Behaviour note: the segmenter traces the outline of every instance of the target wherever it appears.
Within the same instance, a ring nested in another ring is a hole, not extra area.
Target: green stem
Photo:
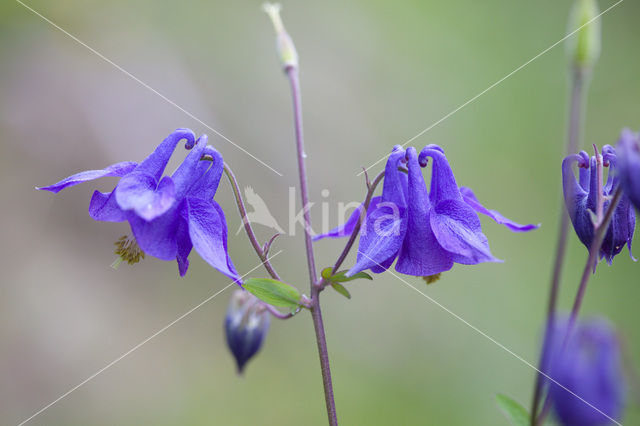
[[[560,227],[554,258],[554,262],[547,308],[547,315],[545,329],[545,337],[553,332],[552,327],[555,317],[562,272],[564,264],[569,227],[569,218],[562,199]],[[569,123],[567,132],[566,156],[577,152],[579,145],[581,125],[585,107],[584,95],[586,84],[586,72],[583,68],[575,67],[572,73],[572,81],[571,98],[569,112]],[[539,372],[536,377],[531,412],[531,426],[535,426],[544,382],[542,374]],[[541,350],[539,362],[539,371],[545,371],[547,362],[546,355],[546,339]]]

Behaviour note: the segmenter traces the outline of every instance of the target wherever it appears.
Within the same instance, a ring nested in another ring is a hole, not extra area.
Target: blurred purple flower
[[[38,188],[56,193],[69,186],[107,176],[122,177],[112,192],[106,193],[95,191],[90,201],[89,214],[95,220],[113,222],[128,221],[138,246],[145,253],[163,260],[177,260],[180,275],[184,277],[189,265],[188,257],[193,247],[214,268],[240,283],[240,278],[228,254],[226,220],[221,207],[213,200],[222,174],[223,162],[221,155],[213,148],[207,145],[207,136],[203,135],[196,141],[194,133],[188,129],[178,129],[172,133],[142,163],[126,162],[118,163],[101,170],[91,170],[78,173],[50,186]],[[171,176],[162,176],[170,157],[181,140],[186,140],[185,147],[192,150]],[[212,161],[203,160],[203,156],[209,156]]]
[[[580,241],[589,249],[594,237],[594,229],[593,218],[597,210],[598,197],[603,197],[605,212],[610,202],[610,198],[618,186],[620,179],[616,172],[617,158],[615,149],[609,145],[605,145],[602,149],[603,165],[610,165],[607,180],[602,187],[602,194],[598,194],[598,182],[597,159],[583,151],[579,154],[568,155],[563,161],[562,168],[564,197],[569,216]],[[627,245],[632,259],[631,248],[635,225],[635,213],[627,196],[623,195],[616,208],[600,249],[599,259],[605,258],[610,265],[614,257],[621,252],[625,244]],[[571,166],[574,162],[578,165],[579,181],[575,176]]]
[[[610,424],[611,422],[606,416],[617,420],[621,417],[626,395],[624,378],[622,369],[618,337],[609,322],[601,318],[576,324],[567,340],[566,336],[569,320],[565,317],[557,320],[551,332],[552,342],[547,346],[549,351],[549,376],[560,385],[550,381],[549,397],[555,412],[564,426],[590,426]]]
[[[632,132],[630,129],[623,129],[617,147],[619,154],[619,167],[620,179],[626,194],[638,210],[640,210],[640,134]]]
[[[227,342],[228,346],[236,361],[237,365],[238,373],[241,374],[246,364],[260,349],[268,331],[270,324],[270,314],[259,300],[254,296],[248,292],[243,290],[236,290],[231,297],[224,324]]]
[[[405,151],[401,146],[395,146],[386,164],[382,196],[373,198],[364,221],[356,263],[347,274],[351,275],[369,268],[377,273],[387,270],[397,257],[396,271],[409,275],[429,277],[451,269],[454,263],[471,264],[500,261],[491,254],[486,236],[482,232],[477,212],[485,214],[516,233],[537,229],[538,225],[520,225],[506,218],[496,211],[487,209],[481,204],[469,188],[459,188],[443,150],[438,145],[427,145],[418,155],[412,146]],[[354,212],[345,225],[315,238],[334,237],[348,235],[352,232],[361,209]],[[427,189],[421,170],[428,162],[428,156],[433,159],[433,167],[430,194]]]

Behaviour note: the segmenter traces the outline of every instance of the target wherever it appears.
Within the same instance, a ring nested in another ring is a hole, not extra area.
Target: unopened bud
[[[277,3],[264,3],[262,7],[265,13],[269,15],[276,33],[276,46],[279,57],[285,71],[291,68],[298,68],[298,56],[293,42],[283,25],[280,15],[281,5]]]
[[[238,289],[234,291],[230,301],[225,320],[225,330],[228,346],[236,361],[237,365],[238,373],[241,374],[246,364],[259,350],[268,331],[270,323],[270,314],[259,300],[247,291]]]
[[[578,32],[568,40],[568,53],[573,65],[583,69],[592,67],[599,57],[601,49],[601,23],[599,17],[599,9],[596,0],[575,0],[574,4],[571,11],[569,22],[569,31],[574,31],[579,28]]]
[[[622,417],[626,399],[626,389],[619,338],[611,324],[603,318],[597,318],[576,323],[572,330],[568,318],[559,317],[550,333],[546,338],[547,355],[549,360],[549,372],[547,377],[554,379],[549,385],[549,400],[559,420],[561,425],[602,425],[611,424]],[[580,395],[581,399],[574,396]]]

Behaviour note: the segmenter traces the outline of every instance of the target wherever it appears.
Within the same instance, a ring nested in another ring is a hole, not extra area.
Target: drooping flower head
[[[612,326],[606,320],[599,318],[576,324],[567,340],[568,320],[565,316],[557,320],[552,332],[552,342],[546,346],[549,353],[549,363],[548,376],[554,380],[549,380],[549,397],[555,412],[562,424],[566,426],[591,426],[611,424],[610,418],[619,419],[622,415],[626,393],[624,376],[622,369],[619,340]]]
[[[126,162],[118,163],[101,170],[91,170],[78,173],[50,186],[38,188],[56,193],[67,187],[106,176],[121,177],[113,191],[106,193],[95,191],[90,201],[89,214],[95,220],[113,222],[129,221],[135,241],[127,241],[122,244],[163,260],[177,260],[180,275],[184,277],[189,265],[188,257],[193,247],[212,267],[240,283],[240,278],[228,254],[227,243],[227,228],[224,214],[217,202],[213,200],[220,180],[223,168],[222,156],[213,148],[207,145],[207,135],[202,135],[198,140],[190,129],[178,129],[172,133],[142,163]],[[163,176],[165,168],[176,147],[184,139],[186,148],[191,150],[184,160],[171,176]]]
[[[611,197],[619,185],[620,179],[616,171],[618,161],[615,149],[609,145],[605,145],[602,149],[602,165],[610,167],[605,185],[598,181],[602,169],[597,156],[589,156],[584,150],[579,154],[569,155],[563,161],[562,168],[564,197],[568,213],[580,241],[589,249],[594,237],[594,219],[597,213],[599,199],[603,204],[603,212],[609,207]],[[635,214],[628,197],[623,195],[616,208],[599,252],[599,259],[605,258],[610,265],[615,256],[620,253],[626,244],[631,255],[631,246],[635,225]],[[573,162],[578,165],[578,178],[577,180],[572,169]]]
[[[623,129],[617,145],[619,156],[618,160],[619,168],[620,180],[626,195],[639,211],[640,209],[640,134],[632,132],[630,129]]]
[[[270,314],[263,305],[257,298],[247,291],[241,290],[236,290],[231,297],[224,324],[228,347],[232,353],[236,361],[238,373],[242,373],[247,362],[258,352],[261,347],[270,325]]]
[[[348,273],[348,276],[369,268],[376,273],[384,271],[397,259],[396,270],[403,274],[426,277],[431,277],[452,268],[454,263],[471,265],[486,262],[500,261],[491,254],[486,236],[482,232],[478,212],[486,215],[515,232],[531,231],[539,226],[533,225],[520,225],[506,218],[496,211],[486,209],[478,200],[469,188],[459,187],[442,148],[436,145],[428,145],[418,154],[412,146],[405,151],[401,146],[395,146],[386,164],[382,196],[373,198],[368,209],[359,243],[357,261]],[[332,237],[348,234],[357,221],[358,209],[339,231],[334,230],[315,238]],[[433,161],[430,192],[427,189],[421,169],[427,166],[429,158]]]

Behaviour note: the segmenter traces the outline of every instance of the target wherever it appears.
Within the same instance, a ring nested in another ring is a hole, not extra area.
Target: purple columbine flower
[[[56,193],[67,187],[106,176],[115,176],[121,178],[113,191],[106,193],[95,191],[90,202],[89,213],[92,218],[99,221],[115,222],[128,221],[135,239],[131,244],[145,253],[163,260],[177,260],[180,275],[184,277],[189,265],[188,256],[193,248],[214,268],[238,282],[240,278],[228,254],[227,243],[227,227],[224,214],[217,202],[213,200],[223,171],[223,158],[215,149],[207,145],[207,135],[202,135],[198,140],[190,129],[178,129],[172,133],[142,163],[126,162],[117,163],[102,170],[91,170],[78,173],[50,186],[38,188]],[[163,176],[164,170],[178,143],[186,139],[185,147],[192,150],[171,176]]]
[[[552,331],[552,343],[547,346],[549,351],[549,366],[548,375],[554,380],[549,382],[549,397],[557,416],[564,426],[592,426],[610,424],[610,418],[621,419],[626,395],[624,375],[622,370],[619,340],[612,326],[605,319],[599,318],[576,324],[567,339],[566,335],[569,321],[564,317],[558,319]]]
[[[610,198],[618,187],[620,179],[616,172],[617,158],[615,149],[608,144],[602,147],[602,165],[609,166],[607,181],[603,186],[599,179],[599,166],[597,156],[589,156],[584,150],[579,154],[568,155],[563,161],[562,168],[564,197],[569,216],[580,241],[589,249],[594,237],[594,220],[596,216],[598,202],[603,202],[603,212],[609,206]],[[632,258],[631,247],[635,224],[635,213],[627,196],[623,195],[619,201],[600,249],[599,259],[605,258],[610,265],[614,257],[621,252],[626,243]],[[577,180],[572,169],[573,163],[577,163],[579,175]]]
[[[500,261],[491,254],[486,236],[482,232],[478,213],[483,213],[516,233],[536,229],[539,225],[520,225],[506,218],[496,211],[487,209],[478,201],[471,189],[458,186],[450,166],[442,148],[436,145],[428,145],[418,154],[412,146],[406,150],[397,145],[390,155],[386,165],[382,197],[373,197],[362,228],[356,264],[349,271],[348,276],[367,269],[377,273],[387,270],[397,257],[396,270],[403,274],[426,277],[431,277],[451,269],[454,263],[472,264]],[[357,209],[344,225],[315,238],[334,237],[351,234],[361,210]],[[429,157],[433,160],[433,168],[430,193],[428,192],[421,168],[427,165]]]
[[[621,184],[625,193],[638,210],[640,210],[640,134],[632,132],[630,129],[623,129],[617,147],[619,154],[619,169]]]
[[[232,295],[225,319],[224,327],[228,346],[236,361],[238,373],[241,374],[246,364],[260,349],[270,326],[270,315],[260,300],[248,292],[243,290],[236,290]]]

